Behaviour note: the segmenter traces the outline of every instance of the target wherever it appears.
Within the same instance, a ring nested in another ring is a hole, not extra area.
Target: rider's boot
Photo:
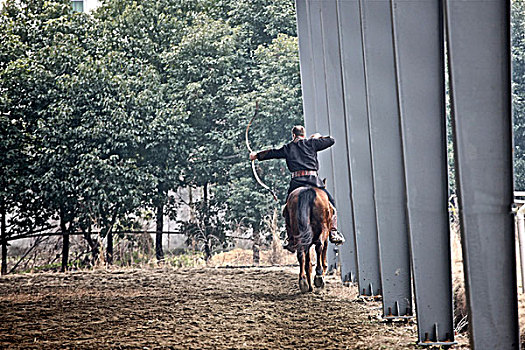
[[[330,242],[335,244],[337,245],[341,245],[345,242],[345,238],[344,237],[337,229],[337,213],[334,207],[334,213],[332,217],[331,226],[330,230],[329,237]]]
[[[289,232],[291,231],[289,230],[287,230],[287,240],[286,244],[283,245],[283,248],[291,252],[292,253],[294,253],[296,250],[294,246],[293,241],[290,236]]]
[[[292,253],[293,253],[297,250],[294,247],[293,243],[288,239],[288,241],[284,246],[283,244],[283,248],[291,252]]]

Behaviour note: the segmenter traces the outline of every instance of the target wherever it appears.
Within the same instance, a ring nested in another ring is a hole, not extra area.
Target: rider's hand
[[[249,156],[249,159],[252,161],[256,159],[257,159],[257,153],[255,152],[251,152]]]
[[[310,138],[317,139],[322,137],[323,136],[319,133],[316,133],[312,135],[311,134]]]

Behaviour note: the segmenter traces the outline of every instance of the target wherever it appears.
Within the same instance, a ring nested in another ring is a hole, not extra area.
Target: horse
[[[313,292],[311,277],[312,269],[310,251],[311,246],[315,244],[316,256],[316,265],[314,283],[315,287],[319,288],[323,288],[325,284],[324,279],[327,268],[326,253],[327,255],[328,240],[331,224],[331,220],[334,210],[324,190],[313,187],[305,186],[296,189],[289,194],[283,213],[285,218],[286,228],[293,247],[297,252],[297,258],[300,266],[299,281],[299,287],[302,293]]]

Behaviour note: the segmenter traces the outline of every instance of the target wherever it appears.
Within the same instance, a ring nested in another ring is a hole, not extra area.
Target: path
[[[355,299],[355,289],[342,286],[335,278],[328,279],[326,289],[322,292],[303,295],[298,292],[295,269],[275,268],[211,269],[176,270],[170,269],[106,271],[102,270],[75,272],[64,274],[53,273],[7,276],[0,279],[0,348],[19,349],[43,348],[47,349],[66,348],[83,349],[122,348],[159,349],[163,348],[188,349],[415,349],[416,324],[388,324],[380,322],[374,317],[379,314],[380,302],[360,302]]]

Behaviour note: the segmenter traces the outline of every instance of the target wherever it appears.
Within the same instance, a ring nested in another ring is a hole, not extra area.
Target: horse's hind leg
[[[322,262],[323,274],[326,274],[328,266],[327,263],[327,250],[329,243],[328,245],[328,240],[326,240],[323,245],[322,254]]]
[[[310,288],[305,274],[305,253],[303,249],[298,249],[297,252],[297,256],[299,264],[300,269],[299,278],[299,286],[302,293],[304,293],[308,292]]]
[[[308,289],[310,292],[313,291],[312,282],[311,280],[312,268],[311,260],[310,249],[308,249],[305,254],[305,261],[306,277],[308,285]]]
[[[324,280],[324,276],[326,269],[324,265],[326,265],[326,263],[324,259],[325,254],[322,253],[325,252],[325,248],[327,244],[327,242],[323,243],[325,244],[321,243],[316,244],[316,255],[317,259],[316,264],[316,275],[314,279],[314,283],[317,288],[324,288],[325,283]]]

